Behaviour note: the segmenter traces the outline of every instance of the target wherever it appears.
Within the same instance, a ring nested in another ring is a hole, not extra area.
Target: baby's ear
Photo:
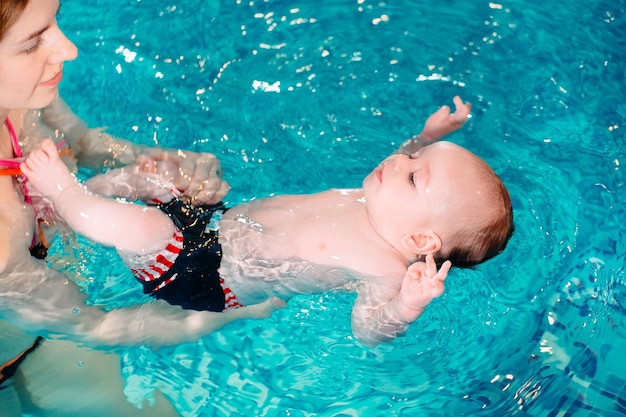
[[[441,248],[441,240],[438,235],[431,231],[430,232],[409,235],[405,235],[402,240],[403,246],[415,255],[425,255],[438,252]]]

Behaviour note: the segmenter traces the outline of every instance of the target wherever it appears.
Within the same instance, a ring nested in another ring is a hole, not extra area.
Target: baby
[[[127,203],[94,195],[78,184],[60,160],[53,142],[43,141],[40,150],[33,151],[21,167],[30,182],[53,202],[58,214],[76,231],[102,244],[115,247],[149,294],[185,308],[218,311],[234,307],[245,308],[273,297],[282,300],[296,294],[318,293],[336,289],[356,290],[357,296],[352,313],[353,334],[364,343],[371,345],[391,340],[404,332],[409,324],[417,319],[432,300],[442,294],[444,281],[451,265],[471,267],[502,252],[512,232],[512,213],[510,197],[502,182],[484,161],[467,150],[450,142],[435,142],[409,154],[395,154],[387,158],[366,177],[361,189],[333,189],[315,194],[278,196],[256,200],[227,209],[223,205],[194,207],[176,199],[158,204],[159,208]],[[469,115],[469,106],[455,96],[456,112],[452,115],[446,105],[428,119],[422,137],[426,141],[432,141],[459,128]],[[415,138],[405,144],[404,148],[420,145]]]

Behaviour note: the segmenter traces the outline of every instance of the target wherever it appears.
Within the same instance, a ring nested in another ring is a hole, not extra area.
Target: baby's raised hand
[[[409,322],[415,321],[423,311],[426,306],[435,298],[440,296],[444,290],[444,281],[451,266],[450,261],[444,262],[438,272],[433,256],[429,254],[426,258],[425,262],[417,262],[409,266],[404,278],[402,284],[398,297],[403,311],[401,312],[402,320]]]
[[[471,103],[464,103],[459,96],[455,96],[453,100],[455,107],[455,113],[450,113],[450,107],[445,105],[429,117],[426,122],[423,131],[419,134],[426,145],[437,141],[449,134],[461,128],[468,118],[471,110]]]

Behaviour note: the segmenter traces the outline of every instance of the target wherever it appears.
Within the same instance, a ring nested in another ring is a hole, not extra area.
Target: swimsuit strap
[[[20,161],[13,159],[0,159],[0,175],[17,175],[21,173],[19,169]],[[18,140],[16,133],[12,124],[8,116],[5,120],[5,123],[9,132],[11,139],[13,151],[16,158],[22,158],[22,151],[20,146]]]
[[[9,131],[9,132],[11,139],[14,152],[16,157],[20,158],[23,156],[22,153],[21,148],[19,144],[17,136],[13,126],[9,118],[7,117],[6,116],[5,123],[6,125]]]
[[[32,199],[25,185],[26,178],[19,169],[20,160],[1,160],[2,164],[6,166],[9,169],[3,169],[2,171],[4,175],[20,175],[19,179],[23,186],[23,191],[25,202],[28,204],[32,204]],[[23,154],[20,146],[18,140],[16,133],[12,124],[8,116],[5,120],[5,123],[9,131],[12,143],[14,153],[16,158],[22,158]]]
[[[18,366],[25,360],[27,356],[37,348],[43,340],[43,337],[37,336],[35,340],[27,349],[22,352],[15,358],[9,361],[4,364],[0,365],[0,390],[7,387],[1,387],[2,384],[14,375],[17,370]]]
[[[17,180],[21,185],[25,203],[32,206],[35,213],[35,220],[37,233],[33,233],[33,239],[30,248],[32,255],[40,259],[44,259],[46,255],[48,245],[44,238],[41,223],[46,217],[42,212],[42,207],[34,207],[38,204],[33,205],[33,199],[30,195],[26,186],[27,179],[18,167],[23,159],[23,153],[14,128],[8,117],[6,117],[5,122],[11,138],[14,156],[16,156],[12,159],[0,159],[0,176],[11,175],[17,176]],[[72,155],[72,149],[68,148],[59,151],[59,155]],[[56,144],[58,150],[68,144],[63,140]],[[36,242],[39,237],[39,243]]]
[[[17,160],[8,160],[0,159],[0,175],[18,175],[18,180],[22,185],[23,194],[25,203],[32,205],[32,199],[28,192],[26,185],[25,187],[26,178],[22,173],[19,167],[23,154],[14,128],[9,118],[6,116],[5,123],[10,135],[15,158],[20,158]],[[33,238],[29,249],[33,249],[37,247],[37,236],[33,233]],[[41,229],[37,221],[36,228],[41,234]]]
[[[20,175],[21,171],[19,168],[23,154],[16,132],[9,118],[7,116],[5,123],[8,129],[11,138],[13,150],[15,157],[14,159],[0,159],[0,176]],[[60,149],[67,145],[67,141],[63,140],[56,144],[60,156],[69,155],[73,156],[72,148]]]

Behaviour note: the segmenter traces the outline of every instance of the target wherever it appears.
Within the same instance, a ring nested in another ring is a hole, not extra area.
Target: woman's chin
[[[58,87],[54,86],[56,87],[44,89],[38,89],[36,93],[28,102],[24,108],[33,109],[41,109],[46,107],[49,105],[58,97],[59,93]]]

